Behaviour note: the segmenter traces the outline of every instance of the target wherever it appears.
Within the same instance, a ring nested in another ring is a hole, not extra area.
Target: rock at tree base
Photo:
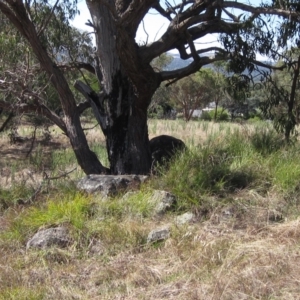
[[[99,193],[105,197],[109,196],[113,196],[119,193],[119,192],[123,192],[129,189],[135,189],[139,188],[140,184],[146,180],[149,176],[137,175],[100,175],[92,174],[88,175],[80,180],[77,185],[77,188],[84,191],[88,193]]]

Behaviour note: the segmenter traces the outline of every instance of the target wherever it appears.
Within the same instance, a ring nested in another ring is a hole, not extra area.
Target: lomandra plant
[[[285,141],[284,141],[282,136],[279,134],[273,129],[266,127],[255,127],[254,133],[251,134],[250,139],[251,144],[257,152],[261,153],[263,156],[268,155],[277,151],[285,146]]]

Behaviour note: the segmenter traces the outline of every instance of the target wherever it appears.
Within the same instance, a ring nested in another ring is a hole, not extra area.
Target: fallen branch
[[[32,135],[32,140],[29,151],[27,152],[26,157],[27,158],[30,154],[32,152],[34,143],[36,139],[36,134],[37,126],[35,126],[34,131]]]
[[[65,177],[77,169],[77,167],[76,167],[70,171],[64,173],[58,176],[50,177],[48,175],[44,170],[44,180],[49,180],[47,181],[59,179],[63,177]]]
[[[14,117],[14,113],[12,112],[11,111],[9,115],[0,128],[0,132],[3,132],[11,119]]]

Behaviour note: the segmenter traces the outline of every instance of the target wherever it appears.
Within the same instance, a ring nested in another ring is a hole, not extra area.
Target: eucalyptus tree
[[[0,106],[7,111],[12,111],[17,114],[29,113],[44,116],[54,123],[68,136],[79,163],[84,170],[105,170],[98,161],[96,155],[88,148],[86,138],[81,129],[77,135],[76,129],[70,130],[70,127],[80,126],[79,121],[79,114],[86,107],[85,103],[76,105],[73,88],[69,84],[70,79],[75,78],[76,64],[90,64],[91,60],[89,55],[92,51],[91,37],[69,26],[63,7],[53,7],[39,2],[33,3],[31,7],[20,5],[22,3],[13,3],[13,8],[0,1],[0,15],[1,25],[6,25],[0,27],[0,69],[0,93],[1,97]],[[70,14],[75,12],[75,8],[67,7]],[[63,111],[62,117],[56,113],[61,107]],[[72,117],[76,113],[75,122]],[[66,93],[62,99],[62,92]],[[17,13],[23,16],[16,17]]]
[[[181,111],[186,122],[190,121],[193,116],[194,112],[199,109],[204,108],[206,104],[210,101],[213,91],[209,86],[208,82],[204,80],[204,81],[199,80],[199,77],[193,74],[178,81],[171,86],[171,96],[174,104],[178,111]]]
[[[226,75],[226,64],[221,61],[213,62],[212,69],[201,70],[197,73],[200,78],[200,82],[208,88],[210,92],[209,95],[209,102],[214,102],[215,105],[214,120],[217,120],[218,110],[223,101],[225,105],[225,100],[227,96],[226,91],[227,86]]]
[[[157,118],[168,117],[169,114],[170,116],[170,111],[172,111],[172,107],[170,104],[170,88],[167,87],[163,85],[161,85],[156,91],[153,96],[150,104],[148,108],[148,113],[149,117],[159,117]],[[169,66],[173,60],[173,58],[170,54],[163,53],[163,54],[156,58],[151,62],[151,64],[154,70],[158,72],[162,71],[169,67]]]
[[[288,143],[292,133],[296,133],[296,125],[299,124],[300,102],[299,96],[300,88],[300,26],[300,16],[293,17],[293,14],[296,15],[300,13],[300,2],[297,0],[272,0],[271,4],[265,6],[271,9],[276,9],[284,11],[290,11],[290,16],[277,21],[274,30],[274,38],[276,41],[276,47],[269,53],[271,58],[277,62],[278,70],[272,73],[263,72],[262,83],[257,86],[263,86],[264,94],[264,100],[261,104],[262,110],[266,118],[272,119],[274,124],[275,129],[279,132],[284,133],[285,139]]]
[[[41,19],[36,16],[35,8],[40,2],[36,0],[0,0],[0,10],[24,38],[57,92],[65,116],[60,121],[69,138],[79,164],[87,174],[107,172],[120,174],[129,173],[144,174],[150,172],[151,160],[147,124],[147,111],[153,95],[159,86],[165,82],[171,83],[194,73],[206,65],[219,60],[230,60],[235,63],[236,71],[242,72],[246,68],[253,69],[256,63],[255,56],[257,52],[269,55],[273,50],[273,36],[263,15],[279,15],[285,20],[299,21],[299,12],[284,8],[268,7],[264,5],[256,7],[238,1],[212,0],[185,0],[172,2],[155,0],[86,0],[92,19],[89,23],[95,35],[96,49],[93,54],[94,60],[90,66],[87,62],[79,64],[97,75],[101,92],[95,92],[85,83],[78,81],[75,86],[85,97],[88,103],[92,108],[106,139],[110,169],[106,170],[89,147],[80,123],[79,112],[72,90],[58,64],[48,52],[49,45],[46,34],[49,20],[60,17],[65,22],[76,13],[76,2],[58,0],[54,3],[46,0],[42,2],[49,7],[49,13],[46,18]],[[137,29],[150,9],[156,11],[169,23],[166,30],[155,42],[138,45],[135,40]],[[177,49],[182,59],[193,59],[187,67],[170,71],[157,71],[150,64],[157,57],[173,49]],[[209,34],[221,34],[223,46],[198,50],[195,42]],[[215,56],[205,55],[208,51],[215,51]]]
[[[277,131],[283,133],[287,142],[289,142],[291,134],[296,133],[296,125],[298,125],[300,121],[300,48],[293,48],[280,55],[281,59],[277,63],[278,66],[286,66],[283,70],[274,72],[266,76],[264,81],[260,85],[265,93],[261,105],[262,111],[266,118],[273,120],[274,126]]]

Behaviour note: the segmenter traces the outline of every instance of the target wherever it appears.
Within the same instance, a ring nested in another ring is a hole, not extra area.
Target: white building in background
[[[216,105],[215,102],[210,102],[207,107],[206,107],[202,109],[195,109],[192,114],[192,118],[200,118],[203,112],[207,112],[215,110]]]

